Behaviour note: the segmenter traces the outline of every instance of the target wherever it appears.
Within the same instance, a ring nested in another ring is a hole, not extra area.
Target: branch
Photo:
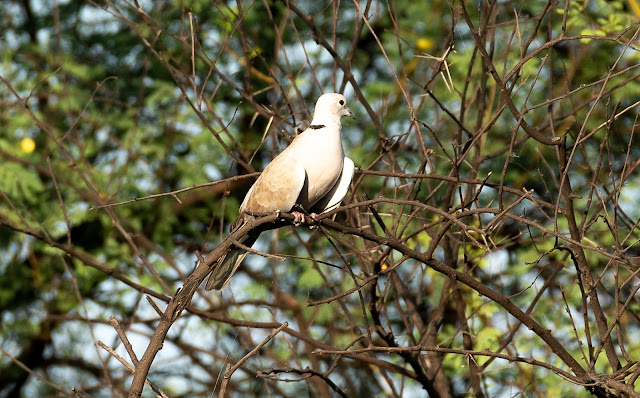
[[[506,80],[503,80],[498,73],[480,37],[467,12],[463,1],[459,0],[461,12],[475,40],[478,49],[488,70],[498,86],[502,97],[515,119],[519,121],[519,125],[522,127],[526,134],[540,143],[551,146],[560,145],[562,142],[561,137],[548,138],[539,133],[536,129],[532,128],[524,119],[524,115],[517,108],[510,96],[510,92],[506,85]]]
[[[224,375],[219,395],[220,398],[224,398],[226,390],[229,381],[234,372],[245,362],[252,356],[256,354],[260,349],[272,339],[280,332],[284,329],[288,327],[288,322],[284,322],[280,327],[275,330],[270,334],[259,344],[253,349],[243,357],[237,361],[235,365],[231,367],[227,366],[227,370]]]
[[[150,195],[142,198],[133,198],[133,199],[115,203],[110,203],[91,206],[88,210],[95,210],[105,208],[112,208],[136,202],[167,196],[171,196],[179,200],[176,195],[186,192],[197,189],[219,185],[223,183],[229,183],[248,178],[258,177],[261,174],[258,172],[231,177],[220,180],[212,181],[208,183],[196,185],[169,192]]]
[[[360,349],[346,350],[323,350],[319,349],[313,351],[314,354],[323,355],[340,355],[358,353],[377,352],[389,354],[393,353],[414,352],[432,352],[456,354],[470,356],[484,356],[493,357],[506,360],[510,362],[520,362],[545,368],[575,383],[581,383],[581,380],[575,376],[559,368],[553,366],[545,362],[539,361],[533,358],[514,356],[486,350],[479,351],[441,347],[430,347],[419,345],[418,346],[398,347],[368,347]]]
[[[342,397],[347,397],[349,396],[345,390],[339,387],[324,373],[319,372],[314,370],[307,367],[308,368],[302,369],[289,368],[283,369],[278,369],[272,368],[266,371],[258,371],[257,377],[261,377],[266,378],[271,374],[282,373],[293,373],[303,375],[307,374],[311,376],[315,376],[320,378],[331,388]],[[289,382],[294,380],[284,380]]]
[[[101,341],[98,341],[97,344],[111,355],[129,370],[133,373],[135,372],[135,367],[127,362],[126,360],[119,355],[111,348],[105,344]],[[151,388],[159,397],[164,398],[169,398],[159,387],[147,379],[146,378],[145,384]]]
[[[542,339],[561,360],[584,382],[593,381],[594,375],[590,375],[552,334],[550,330],[543,327],[509,300],[509,298],[488,287],[470,275],[454,269],[439,261],[429,257],[422,253],[410,248],[397,239],[381,237],[365,230],[345,225],[325,218],[321,223],[326,226],[342,233],[358,236],[382,245],[386,245],[403,254],[430,267],[434,270],[453,279],[461,282],[486,297],[492,300],[509,312],[512,316],[520,321]]]
[[[251,218],[239,228],[231,234],[217,247],[205,257],[191,274],[187,278],[182,288],[178,290],[174,297],[170,300],[143,356],[140,360],[136,369],[129,393],[129,398],[141,397],[145,380],[155,357],[162,347],[165,338],[171,326],[178,318],[184,309],[189,306],[194,295],[200,285],[210,272],[215,263],[230,250],[231,246],[243,236],[253,230],[264,229],[264,230],[277,228],[291,223],[294,219],[293,215],[287,213],[283,214],[277,212],[260,218]]]

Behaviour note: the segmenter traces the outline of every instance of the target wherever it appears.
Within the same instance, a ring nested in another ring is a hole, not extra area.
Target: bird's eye
[[[340,100],[339,103],[340,105],[344,105],[345,102],[342,100]]]

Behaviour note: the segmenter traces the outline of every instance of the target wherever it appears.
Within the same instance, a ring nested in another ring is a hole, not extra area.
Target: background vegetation
[[[382,396],[481,397],[640,396],[640,267],[638,211],[640,151],[636,129],[640,93],[638,40],[640,9],[635,0],[525,1],[238,1],[194,0],[136,1],[4,0],[0,22],[0,396],[241,396]],[[252,254],[221,294],[197,289],[211,263],[229,246],[228,227],[256,174],[308,123],[316,97],[330,91],[344,92],[359,120],[343,124],[343,147],[359,167],[344,205],[315,229],[287,225],[263,235],[255,249],[285,257],[283,261]]]

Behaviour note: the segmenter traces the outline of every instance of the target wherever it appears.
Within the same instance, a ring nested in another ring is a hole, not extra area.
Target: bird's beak
[[[356,120],[356,118],[352,111],[347,107],[344,108],[344,109],[346,112],[345,116],[347,116],[355,120]]]

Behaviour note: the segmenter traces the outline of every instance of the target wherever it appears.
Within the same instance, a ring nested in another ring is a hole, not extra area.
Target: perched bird
[[[355,117],[348,107],[344,96],[335,92],[321,95],[316,103],[313,119],[309,127],[295,138],[288,147],[267,166],[249,190],[241,204],[238,217],[231,225],[232,232],[239,228],[250,216],[277,212],[293,212],[296,225],[305,220],[305,214],[293,208],[298,206],[305,212],[310,214],[326,212],[338,206],[346,194],[354,173],[354,164],[352,160],[344,156],[340,135],[341,131],[341,118],[344,116]],[[221,289],[225,286],[248,252],[239,248],[232,248],[213,270],[206,284],[206,290]],[[238,241],[246,246],[252,246],[262,231],[253,231]]]

